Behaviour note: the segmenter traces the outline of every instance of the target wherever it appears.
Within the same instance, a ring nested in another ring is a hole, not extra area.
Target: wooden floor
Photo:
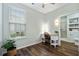
[[[49,45],[50,44],[43,44],[41,43],[34,45],[21,49],[20,48],[17,52],[17,56],[79,56],[79,53],[77,49],[79,48],[73,44],[66,42],[62,42],[61,44],[62,46],[56,48],[52,48],[54,47]]]

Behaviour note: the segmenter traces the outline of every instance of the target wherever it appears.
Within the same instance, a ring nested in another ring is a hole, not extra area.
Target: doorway
[[[60,37],[63,38],[67,38],[67,16],[63,16],[62,18],[61,16],[60,23]]]

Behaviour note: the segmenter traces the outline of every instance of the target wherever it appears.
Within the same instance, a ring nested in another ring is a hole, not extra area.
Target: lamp
[[[59,25],[59,20],[57,18],[55,21],[55,26],[58,27]]]

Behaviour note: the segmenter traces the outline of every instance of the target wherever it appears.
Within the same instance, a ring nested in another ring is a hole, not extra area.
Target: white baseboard
[[[68,38],[61,38],[62,41],[71,42],[69,43],[74,43],[74,41],[72,40],[68,40]]]
[[[37,41],[35,42],[34,42],[30,44],[19,47],[17,47],[17,49],[21,49],[29,46],[37,44],[43,42],[41,41]],[[66,40],[68,38],[61,38],[62,42],[63,41],[74,43],[72,42],[74,41]]]
[[[19,47],[16,49],[21,49],[29,46],[37,44],[43,42],[41,41],[37,42],[35,42],[31,44],[25,45],[26,46]]]

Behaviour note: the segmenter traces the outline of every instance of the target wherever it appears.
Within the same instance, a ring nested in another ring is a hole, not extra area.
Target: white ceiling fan
[[[40,3],[43,5],[40,7],[45,8],[45,6],[47,3]],[[48,3],[48,4],[56,5],[55,4],[55,3]],[[32,3],[32,5],[35,5],[35,3]]]

